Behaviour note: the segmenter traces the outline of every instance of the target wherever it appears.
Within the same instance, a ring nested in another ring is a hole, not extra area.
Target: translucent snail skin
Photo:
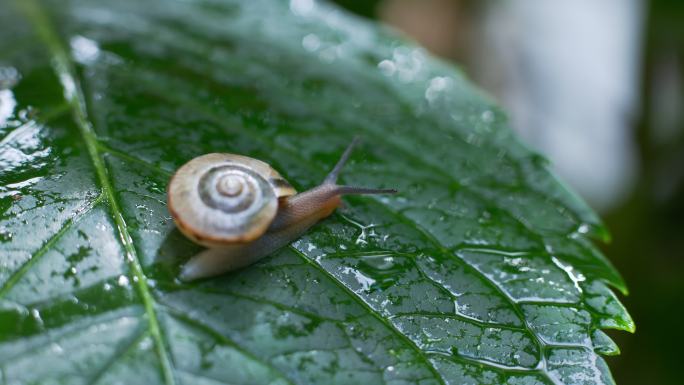
[[[181,268],[180,280],[189,281],[214,276],[249,265],[298,238],[317,222],[330,215],[341,204],[341,196],[347,194],[381,194],[396,193],[395,189],[378,189],[337,185],[337,179],[353,148],[359,142],[356,137],[347,148],[334,168],[321,184],[307,191],[298,194],[282,176],[265,162],[244,156],[231,154],[213,153],[194,158],[180,168],[171,179],[168,189],[168,204],[169,210],[179,230],[193,241],[208,248],[194,256]]]

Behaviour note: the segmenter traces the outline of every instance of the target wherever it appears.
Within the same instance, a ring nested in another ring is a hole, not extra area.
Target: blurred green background
[[[684,308],[684,0],[558,1],[539,10],[540,1],[404,0],[363,1],[337,0],[338,4],[362,16],[380,20],[402,31],[434,53],[461,66],[477,83],[493,95],[510,112],[513,125],[528,142],[558,165],[557,172],[600,212],[612,234],[612,242],[601,247],[628,282],[631,294],[621,298],[638,325],[636,334],[610,333],[622,350],[622,355],[607,358],[618,384],[682,384],[680,349],[684,341],[681,313]],[[567,76],[572,84],[558,82]],[[529,114],[536,109],[542,113]]]

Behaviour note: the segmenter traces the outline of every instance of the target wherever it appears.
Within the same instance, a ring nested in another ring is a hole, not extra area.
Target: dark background
[[[644,384],[682,384],[683,361],[680,350],[684,340],[684,238],[684,107],[682,97],[684,90],[684,0],[656,0],[641,3],[643,25],[637,42],[640,46],[639,71],[634,89],[638,93],[636,111],[629,124],[629,133],[636,144],[636,157],[639,165],[635,180],[618,203],[600,211],[612,235],[612,243],[600,246],[625,278],[631,294],[620,297],[637,324],[637,333],[610,332],[622,350],[622,355],[606,358],[619,385]],[[364,1],[336,0],[338,4],[365,17],[382,20],[416,39],[438,55],[458,63],[467,73],[476,72],[470,53],[472,46],[478,44],[478,37],[472,26],[478,23],[479,8],[483,2],[448,0],[418,2],[409,0]],[[671,133],[665,141],[656,139],[666,111]],[[443,12],[416,8],[436,5],[445,8]],[[669,73],[663,73],[664,60],[667,66]],[[428,27],[421,30],[421,22]]]

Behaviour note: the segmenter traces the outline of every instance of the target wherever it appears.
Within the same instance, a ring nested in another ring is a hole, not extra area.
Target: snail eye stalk
[[[367,195],[376,194],[392,194],[397,193],[397,189],[385,189],[371,188],[351,186],[337,185],[337,180],[344,166],[347,162],[353,150],[358,144],[360,140],[359,136],[355,136],[352,141],[347,147],[335,166],[323,181],[323,185],[331,185],[335,186],[333,189],[335,193],[340,195],[351,194],[363,194]]]

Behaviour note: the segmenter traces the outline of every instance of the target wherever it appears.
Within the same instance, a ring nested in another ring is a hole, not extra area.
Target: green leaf
[[[502,111],[470,84],[460,72],[378,26],[349,16],[335,7],[306,0],[270,1],[21,0],[3,5],[0,14],[0,326],[0,384],[158,383],[169,384],[612,384],[612,378],[600,354],[617,354],[618,348],[600,328],[634,331],[634,323],[607,285],[626,291],[622,278],[587,238],[608,236],[593,212],[550,175],[545,159],[521,145],[511,132]],[[355,134],[364,139],[343,176],[344,183],[400,189],[397,196],[351,197],[342,208],[297,241],[247,269],[189,285],[176,280],[180,265],[199,249],[176,230],[166,208],[165,188],[171,172],[189,159],[207,152],[234,152],[264,159],[280,171],[301,191],[319,183]]]

